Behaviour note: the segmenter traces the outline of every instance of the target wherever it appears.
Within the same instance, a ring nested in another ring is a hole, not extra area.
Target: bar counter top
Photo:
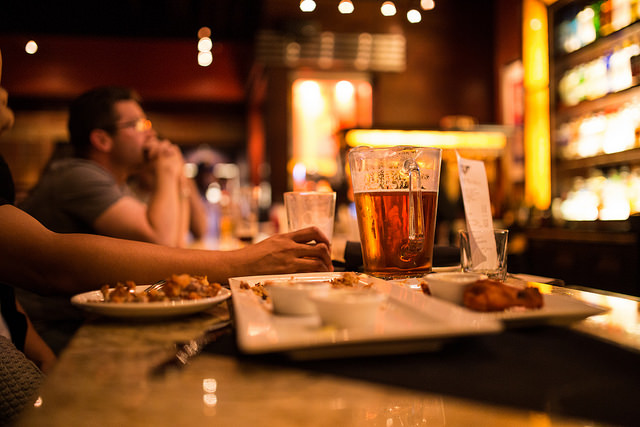
[[[448,368],[462,376],[474,371],[467,357],[475,351],[488,367],[491,363],[479,349],[501,347],[507,358],[519,358],[517,346],[531,344],[557,343],[526,359],[536,369],[536,358],[550,357],[549,372],[575,369],[571,354],[557,354],[564,340],[571,349],[573,341],[586,348],[584,366],[596,365],[603,346],[607,357],[592,373],[577,370],[575,374],[583,383],[587,394],[591,391],[614,411],[628,411],[628,405],[617,405],[617,394],[637,386],[638,371],[625,372],[640,361],[640,324],[638,320],[638,298],[541,284],[542,292],[566,294],[610,308],[610,312],[563,326],[544,326],[511,330],[491,338],[460,339],[449,348],[422,354],[307,362],[239,354],[231,327],[220,329],[218,339],[182,367],[157,371],[157,367],[174,354],[177,343],[195,339],[214,326],[231,318],[230,300],[196,315],[155,322],[125,322],[91,315],[65,350],[41,390],[39,403],[25,412],[18,422],[20,426],[63,426],[86,425],[115,426],[231,425],[238,426],[403,426],[412,425],[445,426],[469,425],[482,426],[568,426],[624,424],[629,419],[637,419],[639,409],[623,414],[573,413],[562,399],[576,390],[555,385],[543,404],[513,404],[499,387],[493,399],[489,388],[481,388],[487,396],[473,397],[473,391],[459,393],[446,385]],[[422,366],[440,370],[429,374],[433,380],[412,387],[411,380],[384,380],[385,365],[397,364],[415,372],[420,383]],[[511,371],[505,378],[494,377],[496,384],[515,382],[512,390],[518,390],[518,372]],[[609,385],[598,382],[603,369],[620,369],[624,372],[613,372]],[[532,396],[548,394],[540,384],[532,384]],[[527,374],[522,378],[534,378],[542,373]],[[455,378],[456,382],[464,385],[467,378]],[[351,373],[360,366],[363,372]],[[469,382],[478,380],[471,375]]]

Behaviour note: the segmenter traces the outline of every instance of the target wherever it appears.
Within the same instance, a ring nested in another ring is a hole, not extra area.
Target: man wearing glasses
[[[200,208],[205,222],[206,216],[195,184],[184,176],[184,162],[179,147],[166,140],[159,140],[140,104],[138,95],[128,88],[114,87],[99,87],[81,95],[70,105],[68,125],[70,140],[76,156],[52,162],[29,195],[19,207],[35,218],[50,230],[61,233],[78,233],[97,234],[176,247],[182,246],[188,230],[191,212],[197,213]],[[26,310],[32,314],[32,321],[47,343],[57,352],[63,347],[82,320],[82,314],[68,302],[68,298],[55,296],[47,297],[20,289],[18,295]],[[126,182],[141,171],[151,172],[152,184],[146,203],[136,196]]]
[[[193,214],[199,225],[194,232],[198,238],[206,231],[206,217],[193,182],[184,176],[184,163],[179,147],[165,140],[159,140],[140,104],[138,95],[128,88],[114,87],[101,87],[83,94],[70,105],[68,126],[71,144],[77,157],[55,161],[47,170],[21,207],[50,229],[59,232],[79,232],[97,234],[174,246],[182,246]],[[146,204],[139,200],[127,185],[127,180],[143,169],[151,173],[152,183]]]

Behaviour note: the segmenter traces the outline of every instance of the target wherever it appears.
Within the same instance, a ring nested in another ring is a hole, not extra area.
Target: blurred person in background
[[[174,246],[185,246],[192,210],[196,211],[200,223],[206,224],[207,218],[193,181],[184,176],[184,161],[179,147],[158,137],[140,104],[140,97],[132,89],[114,86],[105,86],[86,91],[70,104],[68,124],[70,143],[74,150],[74,156],[51,162],[27,197],[19,206],[50,230],[62,233],[88,233]],[[67,297],[44,297],[33,292],[18,290],[17,295],[28,312],[32,313],[32,322],[48,344],[57,352],[63,347],[82,321],[82,313],[71,305]],[[136,176],[140,183],[147,183],[146,202],[137,197],[127,181]],[[206,229],[206,225],[199,225],[197,229]]]
[[[181,198],[179,221],[179,232],[177,236],[176,246],[181,247],[186,247],[194,241],[199,240],[206,236],[211,225],[207,213],[206,205],[199,195],[196,180],[181,176],[182,183],[180,184]],[[129,177],[127,181],[127,186],[138,200],[148,206],[152,196],[155,192],[157,187],[157,174],[155,170],[155,166],[153,162],[147,162],[140,171]],[[165,138],[157,138],[161,141],[165,141]]]
[[[73,101],[70,107],[68,125],[70,140],[76,156],[52,162],[20,207],[53,231],[91,233],[174,246],[184,245],[189,223],[193,223],[194,237],[200,238],[206,231],[206,216],[200,199],[195,192],[195,183],[184,176],[184,162],[179,147],[166,140],[159,139],[141,106],[139,96],[129,88],[106,86],[88,91]],[[147,174],[148,195],[146,204],[138,198],[126,183],[130,178],[141,173]]]

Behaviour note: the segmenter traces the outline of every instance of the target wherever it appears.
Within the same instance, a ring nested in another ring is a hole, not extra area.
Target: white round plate
[[[205,310],[227,299],[231,296],[231,291],[223,287],[215,297],[192,300],[153,302],[137,303],[133,302],[121,303],[107,303],[103,302],[103,296],[100,290],[87,292],[75,295],[71,299],[71,303],[87,311],[111,317],[138,318],[154,318],[178,316],[190,314]],[[137,286],[136,292],[142,292],[148,285]]]

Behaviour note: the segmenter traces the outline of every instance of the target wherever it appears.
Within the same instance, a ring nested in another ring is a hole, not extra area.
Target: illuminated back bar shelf
[[[461,154],[473,157],[492,158],[502,157],[507,144],[509,132],[505,127],[497,126],[479,126],[471,130],[428,130],[406,129],[351,129],[344,131],[343,139],[347,148],[362,146],[378,147],[389,146],[413,146],[442,148],[447,155],[451,155],[455,149]]]

